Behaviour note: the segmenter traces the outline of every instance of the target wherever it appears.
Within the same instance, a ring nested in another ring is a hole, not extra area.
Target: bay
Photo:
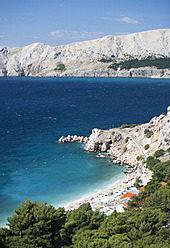
[[[56,141],[63,135],[73,134],[89,136],[93,128],[107,129],[125,124],[147,122],[154,116],[166,111],[168,105],[170,105],[170,79],[146,79],[124,78],[45,78],[9,77],[7,78],[0,78],[0,225],[3,226],[6,222],[6,218],[11,215],[16,208],[27,198],[41,202],[45,201],[57,207],[69,201],[75,200],[82,196],[100,188],[114,180],[118,180],[122,175],[122,167],[115,166],[107,159],[101,159],[97,158],[95,153],[88,153],[83,150],[83,145],[78,143],[74,144],[60,144]]]

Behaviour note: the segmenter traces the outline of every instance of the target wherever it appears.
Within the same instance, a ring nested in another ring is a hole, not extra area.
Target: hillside
[[[169,78],[170,76],[169,64],[170,54],[170,29],[163,29],[161,30],[155,30],[121,36],[107,36],[103,38],[83,42],[79,42],[63,46],[53,47],[39,43],[35,43],[22,48],[14,48],[0,47],[0,76],[25,76],[46,77],[44,76],[63,77],[144,77]],[[138,63],[133,64],[136,59]],[[161,61],[157,61],[157,59],[162,59]],[[126,61],[125,65],[121,64]]]

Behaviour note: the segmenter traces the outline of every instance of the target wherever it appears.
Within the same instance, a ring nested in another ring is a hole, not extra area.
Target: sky
[[[63,45],[75,42],[95,39],[110,35],[124,35],[144,31],[158,29],[165,29],[170,28],[170,0],[0,0],[0,46],[15,47],[22,47],[37,42],[55,46]]]

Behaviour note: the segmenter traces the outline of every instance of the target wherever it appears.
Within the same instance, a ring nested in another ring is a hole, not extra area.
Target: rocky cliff
[[[75,43],[63,46],[53,47],[39,43],[35,43],[22,48],[14,48],[0,47],[0,76],[31,76],[42,77],[46,76],[69,77],[132,77],[158,77],[170,78],[170,72],[169,68],[163,69],[159,69],[154,66],[149,66],[121,70],[120,68],[115,69],[107,67],[113,63],[118,63],[122,61],[126,61],[132,59],[158,58],[170,57],[170,29],[163,29],[161,30],[155,30],[121,36],[108,36],[99,39],[88,41]]]
[[[161,150],[162,155],[169,160],[170,154],[170,105],[167,109],[167,113],[168,114],[164,113],[157,117],[152,118],[150,122],[145,124],[135,125],[123,125],[119,128],[110,129],[110,130],[93,129],[91,134],[84,148],[86,151],[97,152],[101,153],[102,152],[107,153],[107,154],[115,164],[122,164],[129,165],[133,167],[137,167],[145,161],[148,156],[153,156],[157,150]]]

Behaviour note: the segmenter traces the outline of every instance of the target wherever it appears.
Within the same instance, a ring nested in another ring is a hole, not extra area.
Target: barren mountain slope
[[[22,48],[12,48],[0,47],[0,76],[83,76],[115,77],[127,77],[131,76],[138,77],[170,77],[170,69],[158,69],[154,66],[150,67],[147,66],[139,68],[123,69],[124,70],[108,68],[110,65],[131,59],[156,58],[170,57],[170,29],[163,29],[161,30],[155,30],[121,36],[107,36],[103,38],[83,42],[79,42],[63,46],[53,47],[39,43],[35,43]]]

